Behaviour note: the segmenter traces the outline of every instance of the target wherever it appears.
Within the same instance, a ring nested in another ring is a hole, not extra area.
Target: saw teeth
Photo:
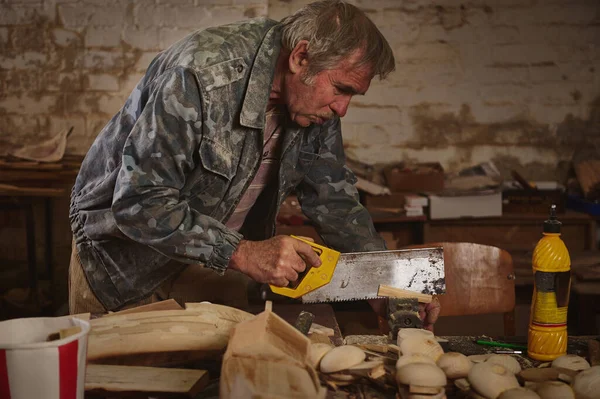
[[[383,297],[375,296],[373,297],[370,296],[361,298],[345,299],[329,299],[325,301],[313,300],[306,300],[302,299],[302,303],[307,304],[327,303],[344,302],[356,301],[374,299],[382,298]]]

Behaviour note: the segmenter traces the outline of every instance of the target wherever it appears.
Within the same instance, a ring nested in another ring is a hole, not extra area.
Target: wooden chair
[[[446,294],[438,296],[442,307],[440,316],[478,315],[483,314],[504,313],[504,335],[515,336],[515,292],[514,269],[511,255],[506,251],[496,247],[466,242],[444,242],[409,246],[404,248],[417,248],[441,246],[444,248],[444,255],[446,286]]]

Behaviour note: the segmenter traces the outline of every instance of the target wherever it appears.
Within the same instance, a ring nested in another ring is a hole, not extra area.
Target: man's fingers
[[[321,266],[321,261],[319,257],[311,246],[299,240],[295,240],[294,248],[298,254],[303,256],[305,260],[310,266],[317,267]]]
[[[292,262],[291,265],[294,270],[299,273],[300,273],[306,270],[307,266],[303,258],[299,257],[300,258],[298,262]]]
[[[292,269],[288,269],[285,274],[285,278],[290,282],[293,282],[297,280],[298,278],[298,273]]]
[[[434,299],[431,303],[427,305],[425,309],[426,309],[427,316],[425,321],[429,324],[434,324],[437,320],[439,316],[441,310],[441,306],[437,298],[434,298]]]
[[[280,279],[274,280],[273,285],[279,287],[285,287],[289,285],[289,281],[286,279],[282,278]]]

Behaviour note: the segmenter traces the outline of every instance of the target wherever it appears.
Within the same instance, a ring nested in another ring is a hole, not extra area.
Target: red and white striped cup
[[[0,322],[0,399],[84,399],[84,392],[87,346],[87,338],[91,325],[86,321],[71,317],[58,317],[56,318],[29,318],[17,319]],[[47,341],[49,335],[73,326],[80,326],[81,332],[62,339]]]

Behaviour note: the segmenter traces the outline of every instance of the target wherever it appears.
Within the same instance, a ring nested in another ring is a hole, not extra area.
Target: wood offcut
[[[204,370],[146,367],[102,365],[91,364],[87,366],[85,382],[85,389],[86,393],[108,394],[112,397],[117,396],[130,395],[136,393],[154,397],[170,397],[193,398],[206,387],[209,381],[209,374]]]

